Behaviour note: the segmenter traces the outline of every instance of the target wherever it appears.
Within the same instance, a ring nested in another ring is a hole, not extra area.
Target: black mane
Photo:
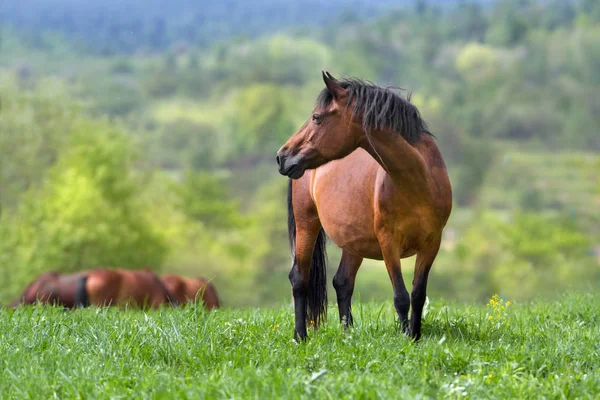
[[[341,86],[348,90],[348,108],[354,100],[354,106],[352,110],[352,116],[362,114],[363,127],[366,133],[374,129],[388,128],[398,133],[411,144],[415,144],[422,132],[431,135],[424,120],[422,119],[418,110],[410,101],[410,95],[405,99],[400,96],[398,88],[390,87],[381,87],[368,82],[353,78],[347,78],[338,81]],[[333,94],[326,88],[321,91],[317,99],[317,106],[325,108],[333,102]]]

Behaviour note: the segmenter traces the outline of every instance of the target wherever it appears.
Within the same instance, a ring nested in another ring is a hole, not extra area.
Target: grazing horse
[[[100,306],[130,306],[144,308],[157,308],[164,304],[178,304],[173,295],[169,292],[160,279],[152,270],[146,268],[138,270],[112,269],[99,268],[87,272],[83,278],[82,291],[78,293],[78,302],[85,306],[93,305]]]
[[[82,279],[86,273],[64,274],[55,271],[49,271],[41,275],[27,286],[19,298],[7,306],[13,308],[24,304],[47,303],[61,305],[67,308],[74,308],[83,305],[78,302],[78,293],[81,289]]]
[[[337,80],[323,71],[325,87],[317,98],[316,106],[307,122],[278,150],[277,159],[280,174],[291,177],[288,188],[288,226],[293,255],[293,265],[289,276],[295,305],[295,338],[305,339],[307,318],[317,327],[326,317],[325,245],[326,235],[343,250],[340,264],[333,280],[341,321],[346,327],[352,324],[351,301],[357,272],[364,258],[384,260],[394,290],[394,305],[404,332],[408,333],[417,341],[421,335],[421,317],[425,300],[428,275],[439,250],[443,230],[451,212],[452,204],[451,186],[443,159],[433,137],[415,106],[397,94],[395,90],[378,86],[355,79]],[[402,277],[400,259],[417,254],[412,292],[410,296]],[[412,302],[412,310],[409,328],[408,314]]]
[[[165,286],[173,295],[181,305],[191,301],[193,302],[197,300],[197,295],[203,302],[205,307],[209,310],[220,307],[218,296],[213,284],[202,278],[188,278],[175,275],[170,274],[161,276],[161,279]]]

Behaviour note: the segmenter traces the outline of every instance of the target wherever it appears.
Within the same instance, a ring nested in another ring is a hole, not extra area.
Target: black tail
[[[75,308],[84,308],[90,306],[89,298],[86,287],[88,278],[89,276],[85,275],[77,279],[75,295]]]
[[[309,281],[307,309],[307,322],[312,322],[317,326],[326,321],[327,307],[327,288],[326,271],[327,265],[326,242],[327,237],[325,232],[322,228],[318,235],[313,252]],[[295,251],[296,231],[296,226],[292,202],[292,180],[290,179],[288,185],[288,191],[287,195],[288,201],[288,232],[293,261],[295,265],[296,259]]]

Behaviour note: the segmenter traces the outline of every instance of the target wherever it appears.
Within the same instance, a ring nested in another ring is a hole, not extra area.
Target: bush
[[[131,268],[146,267],[160,268],[167,253],[167,247],[161,234],[152,227],[137,197],[142,188],[131,169],[132,151],[124,135],[110,126],[93,122],[81,122],[74,127],[67,150],[50,170],[48,177],[40,188],[33,188],[25,194],[16,212],[4,216],[0,222],[0,253],[4,254],[0,261],[0,270],[11,272],[7,290],[13,295],[28,281],[45,270],[74,271],[98,266]]]

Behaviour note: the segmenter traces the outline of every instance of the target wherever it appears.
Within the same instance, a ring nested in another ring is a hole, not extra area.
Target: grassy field
[[[344,334],[337,322],[337,310],[330,308],[330,320],[322,329],[309,335],[309,342],[297,344],[292,341],[292,308],[221,310],[209,313],[199,307],[149,312],[94,309],[72,312],[49,307],[28,307],[16,311],[0,309],[0,397],[24,399],[74,398],[363,398],[596,398],[600,393],[600,294],[562,297],[559,301],[509,305],[497,299],[486,305],[462,306],[435,301],[427,306],[423,340],[417,345],[401,334],[395,324],[391,303],[355,304],[354,310],[357,326]]]

